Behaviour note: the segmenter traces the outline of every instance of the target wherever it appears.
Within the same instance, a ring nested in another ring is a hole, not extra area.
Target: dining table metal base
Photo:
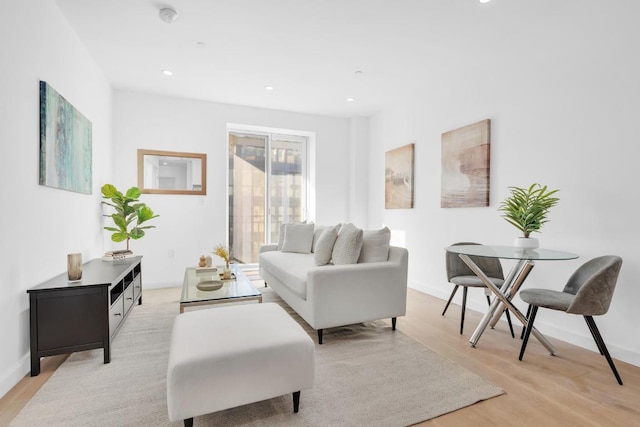
[[[474,262],[468,255],[460,253],[459,256],[465,263],[482,281],[495,296],[490,306],[472,335],[469,341],[472,347],[476,346],[481,336],[488,326],[494,327],[500,318],[505,309],[511,311],[516,318],[526,327],[528,323],[526,317],[511,301],[535,265],[534,261],[523,259],[519,260],[509,273],[502,286],[498,288]],[[551,355],[555,355],[556,351],[554,346],[534,327],[532,333],[545,347],[549,351]]]

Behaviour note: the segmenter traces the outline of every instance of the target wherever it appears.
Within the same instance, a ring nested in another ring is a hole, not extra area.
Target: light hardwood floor
[[[468,338],[481,317],[480,313],[467,310],[464,335],[459,335],[459,306],[452,305],[444,318],[441,314],[445,301],[409,289],[407,316],[398,319],[398,329],[438,353],[489,380],[504,390],[505,394],[420,424],[429,427],[562,426],[640,426],[640,368],[616,360],[616,364],[625,386],[618,385],[604,358],[597,353],[556,340],[550,339],[557,349],[557,356],[550,356],[535,338],[531,338],[524,361],[518,361],[520,340],[511,338],[506,323],[500,322],[494,330],[488,329],[475,348],[469,347]],[[42,374],[33,378],[27,376],[0,400],[0,426],[6,426],[64,360],[67,356],[56,356],[43,359]]]

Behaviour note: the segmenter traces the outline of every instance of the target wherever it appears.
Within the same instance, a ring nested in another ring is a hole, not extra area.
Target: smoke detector
[[[178,16],[178,14],[174,9],[166,7],[167,8],[161,8],[159,11],[159,16],[162,21],[169,24],[176,20]]]

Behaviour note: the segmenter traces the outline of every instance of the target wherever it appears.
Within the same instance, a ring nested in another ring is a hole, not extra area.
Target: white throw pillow
[[[302,222],[298,222],[284,223],[280,225],[279,233],[279,237],[277,245],[277,250],[281,251],[284,243],[284,239],[286,228],[289,224],[306,224],[306,220]]]
[[[369,230],[363,231],[363,245],[359,256],[358,263],[377,262],[384,262],[388,260],[389,249],[390,245],[390,230],[387,226],[379,230]]]
[[[328,264],[330,262],[335,242],[338,236],[338,231],[340,225],[334,227],[330,226],[326,227],[316,242],[314,256],[315,264],[319,266]]]
[[[310,253],[312,245],[314,232],[314,224],[288,224],[285,229],[284,238],[284,242],[282,248],[282,252]]]
[[[336,229],[336,233],[338,233],[342,224],[340,223],[335,226],[322,226],[316,225],[316,227],[314,231],[314,237],[312,247],[312,252],[315,252],[316,250],[317,243],[320,237],[325,230],[329,228],[334,228]]]
[[[353,264],[357,263],[363,242],[363,231],[352,224],[346,224],[341,228],[333,248],[332,255],[333,263],[337,265],[342,264]]]

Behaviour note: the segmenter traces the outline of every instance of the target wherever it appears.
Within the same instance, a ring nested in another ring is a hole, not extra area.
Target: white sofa
[[[314,260],[314,253],[296,253],[279,251],[276,244],[261,246],[259,260],[260,275],[271,288],[313,328],[318,331],[318,342],[322,345],[323,329],[385,318],[392,318],[392,329],[395,330],[397,316],[405,316],[406,310],[408,251],[404,248],[390,246],[387,261],[336,265],[330,264],[317,266]]]

